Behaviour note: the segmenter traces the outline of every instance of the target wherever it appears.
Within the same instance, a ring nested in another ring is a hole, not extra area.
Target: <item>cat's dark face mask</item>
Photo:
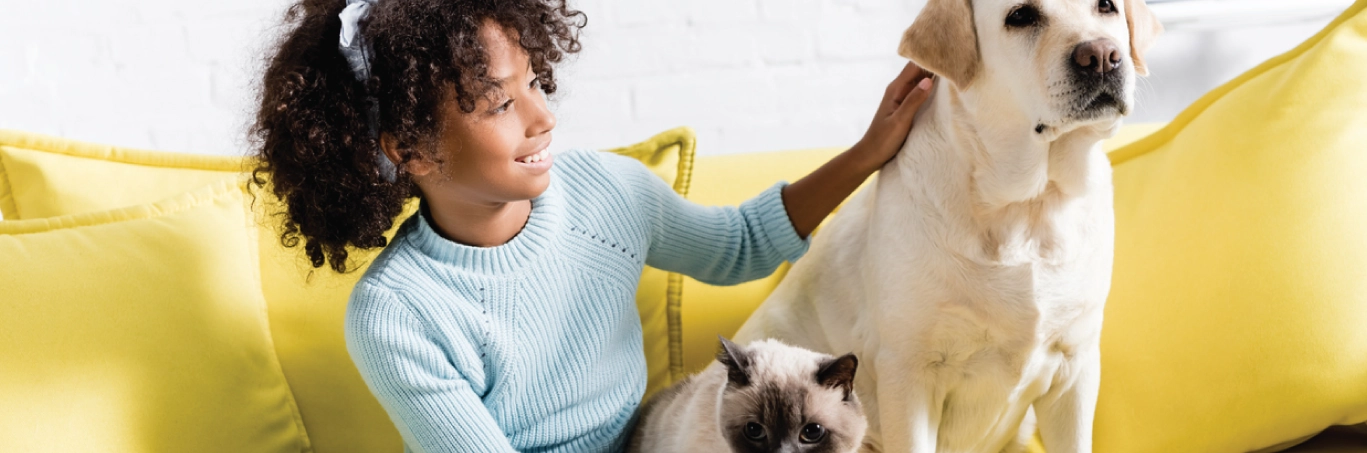
[[[861,407],[853,393],[853,381],[858,360],[851,354],[818,362],[815,373],[803,376],[767,376],[755,366],[757,351],[736,345],[724,339],[718,358],[728,369],[728,382],[723,392],[721,429],[733,451],[740,453],[840,453],[858,451],[866,426]]]

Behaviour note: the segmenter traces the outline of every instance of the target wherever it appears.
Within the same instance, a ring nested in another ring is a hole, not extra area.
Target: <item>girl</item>
[[[261,102],[253,132],[258,140],[259,175],[288,206],[284,244],[301,243],[313,266],[348,270],[348,248],[386,247],[384,236],[410,196],[421,200],[419,213],[409,218],[353,289],[345,326],[348,348],[360,372],[399,429],[409,450],[430,452],[519,451],[591,452],[620,450],[645,387],[645,363],[634,295],[643,264],[683,273],[713,284],[734,284],[769,275],[783,260],[795,260],[806,251],[808,235],[831,210],[898,151],[932,82],[912,64],[890,85],[866,135],[849,150],[793,185],[779,184],[738,207],[710,208],[688,203],[635,160],[592,151],[546,152],[556,123],[542,96],[556,91],[553,65],[580,48],[577,35],[586,21],[561,0],[303,0],[288,11],[289,29],[279,43],[264,75]]]

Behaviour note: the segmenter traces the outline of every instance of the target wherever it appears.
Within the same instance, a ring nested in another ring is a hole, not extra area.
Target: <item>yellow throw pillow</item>
[[[1292,51],[1271,60],[1204,96],[1158,133],[1113,153],[1117,231],[1114,274],[1102,340],[1103,375],[1095,427],[1095,448],[1102,452],[1248,452],[1303,438],[1333,425],[1367,422],[1367,176],[1367,0],[1359,0],[1327,28]]]
[[[251,203],[259,225],[261,284],[266,297],[276,347],[314,446],[320,451],[390,451],[401,447],[401,438],[355,369],[346,350],[342,329],[345,307],[352,288],[378,250],[352,253],[360,268],[342,276],[328,269],[313,269],[298,248],[284,248],[278,238],[280,200],[258,191]],[[73,214],[146,203],[225,177],[237,176],[245,167],[242,159],[114,148],[27,133],[0,130],[0,210],[8,220]],[[682,374],[680,308],[682,276],[647,267],[643,272],[637,299],[645,341],[649,378],[648,393],[667,386]],[[610,151],[638,159],[682,194],[687,194],[693,161],[694,133],[686,127],[661,133],[641,143]],[[417,203],[411,203],[396,225],[414,211]]]
[[[255,241],[239,181],[227,180],[152,205],[45,219],[0,222],[0,359],[0,452],[298,452],[311,450],[272,344],[259,282]]]
[[[286,248],[281,243],[279,232],[282,218],[272,214],[282,212],[283,206],[278,199],[254,187],[256,223],[261,238],[261,256],[262,288],[268,304],[271,327],[286,375],[300,407],[312,443],[319,452],[402,451],[402,439],[356,369],[345,346],[343,327],[346,307],[353,287],[380,249],[350,251],[349,259],[359,266],[345,274],[339,274],[329,268],[313,268],[303,253],[302,247]],[[392,238],[399,225],[417,210],[417,203],[410,201],[385,237]]]
[[[313,270],[298,248],[282,247],[277,230],[280,200],[254,189],[243,202],[251,204],[254,222],[260,278],[256,288],[264,293],[275,347],[314,446],[321,451],[386,451],[401,447],[401,439],[381,407],[368,390],[347,354],[342,333],[342,320],[351,289],[365,268],[341,276],[328,269]],[[249,167],[243,158],[207,156],[120,148],[14,131],[0,131],[0,207],[6,219],[29,219],[68,215],[150,203],[224,178],[239,179]],[[353,254],[358,263],[366,263],[379,251],[367,251]],[[399,222],[413,211],[411,205]]]
[[[106,146],[14,131],[0,130],[0,216],[7,220],[33,219],[107,210],[150,203],[215,182],[244,170],[241,158],[155,152]]]

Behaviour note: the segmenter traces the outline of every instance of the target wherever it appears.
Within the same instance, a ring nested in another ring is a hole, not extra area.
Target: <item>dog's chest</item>
[[[962,376],[989,376],[1016,384],[1042,378],[1031,373],[1056,366],[1031,362],[1069,359],[1074,351],[1098,340],[1100,311],[1109,285],[1111,239],[1108,212],[1085,199],[1070,199],[1048,194],[1041,198],[988,213],[974,213],[972,225],[956,225],[944,230],[957,232],[940,246],[918,249],[918,273],[927,277],[902,280],[900,294],[911,295],[921,317],[916,349],[924,352],[920,363],[933,374],[957,381]]]
[[[939,304],[916,340],[920,367],[928,371],[927,377],[949,383],[976,378],[984,378],[1009,387],[1028,384],[1036,379],[1048,379],[1050,373],[1039,374],[1044,370],[1057,369],[1058,363],[1071,360],[1076,352],[1099,339],[1099,323],[1091,322],[1100,312],[1100,304],[1091,304],[1073,297],[1052,297],[1048,295],[1041,295],[1032,303],[999,304],[966,302]]]
[[[865,262],[904,263],[908,267],[886,266],[867,269],[881,278],[871,287],[881,307],[876,311],[883,348],[894,343],[912,381],[923,382],[946,396],[941,431],[945,445],[992,445],[1013,435],[1026,408],[1057,382],[1070,381],[1079,352],[1099,342],[1100,316],[1109,282],[1112,235],[1106,201],[1056,199],[996,212],[985,228],[967,211],[909,212],[899,221],[875,219],[872,234],[880,246],[866,249],[872,257]]]
[[[1070,263],[1076,262],[1089,244],[1097,239],[1095,233],[1103,219],[1098,218],[1091,199],[1065,197],[1051,186],[1042,195],[1034,199],[993,208],[975,207],[967,212],[967,225],[962,225],[959,252],[979,263],[994,267],[1006,267],[1033,266],[1035,275],[1044,275],[1070,272]]]

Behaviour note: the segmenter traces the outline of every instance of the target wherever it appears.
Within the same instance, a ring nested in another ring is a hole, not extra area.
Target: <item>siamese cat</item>
[[[867,424],[860,404],[852,389],[858,360],[851,354],[835,357],[784,344],[774,340],[761,340],[741,347],[721,337],[721,349],[716,360],[702,371],[659,393],[646,403],[628,447],[628,452],[665,453],[762,453],[773,452],[796,453],[854,453],[862,446]]]

